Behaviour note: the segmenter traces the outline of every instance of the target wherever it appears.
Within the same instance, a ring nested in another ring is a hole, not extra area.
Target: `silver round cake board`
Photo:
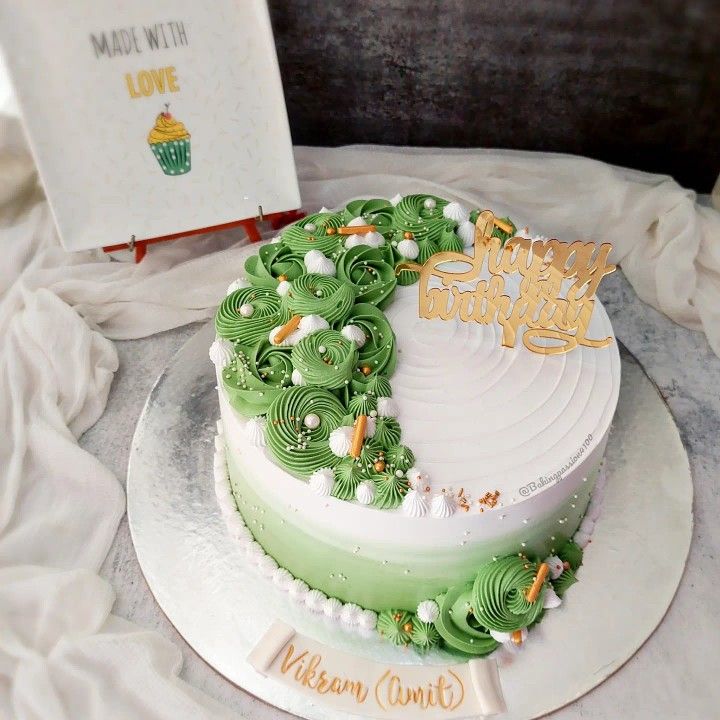
[[[210,323],[189,340],[162,373],[149,396],[135,432],[128,471],[127,508],[131,532],[141,568],[160,607],[194,650],[227,679],[269,704],[311,720],[337,717],[336,711],[311,702],[296,691],[256,672],[245,660],[248,653],[275,619],[283,620],[302,633],[334,647],[378,660],[399,663],[435,663],[452,658],[439,651],[421,658],[416,653],[340,629],[300,607],[259,574],[229,536],[216,502],[212,468],[218,406],[214,370],[207,353],[215,331]],[[521,652],[500,666],[500,677],[508,709],[502,720],[527,720],[542,716],[579,698],[617,671],[644,643],[664,617],[682,577],[691,539],[693,490],[687,455],[669,410],[637,361],[623,348],[620,398],[606,456],[607,484],[603,508],[578,576],[580,581],[569,590],[561,608],[548,614],[532,631]]]

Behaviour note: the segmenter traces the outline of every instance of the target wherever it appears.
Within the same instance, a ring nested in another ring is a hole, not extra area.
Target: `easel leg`
[[[144,241],[139,241],[135,243],[135,262],[136,264],[142,261],[145,256],[147,252],[147,243]]]
[[[254,243],[260,241],[261,237],[254,219],[250,218],[251,219],[244,220],[240,223],[246,232],[248,236],[249,242]]]

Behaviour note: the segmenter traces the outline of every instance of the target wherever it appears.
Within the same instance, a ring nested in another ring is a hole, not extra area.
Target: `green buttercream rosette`
[[[293,368],[290,356],[290,348],[274,346],[266,339],[261,339],[251,348],[236,346],[237,359],[223,371],[223,385],[231,405],[241,414],[247,416],[254,416],[266,413],[270,405],[283,390],[291,385],[291,375]]]
[[[312,274],[305,274],[293,281],[291,289],[282,299],[282,306],[288,315],[319,315],[332,325],[339,325],[345,322],[353,306],[355,295],[353,288],[347,284],[331,276]]]
[[[401,429],[399,423],[395,418],[389,417],[378,417],[376,420],[376,429],[372,439],[381,447],[389,447],[399,444],[401,437]]]
[[[357,373],[353,378],[350,386],[353,394],[362,393],[370,393],[378,397],[392,397],[392,386],[386,376],[379,374],[372,374],[367,377]]]
[[[311,214],[284,229],[281,234],[282,243],[299,255],[303,256],[310,250],[318,250],[330,257],[336,255],[342,248],[343,237],[335,232],[331,234],[326,233],[329,228],[336,229],[345,224],[342,213],[330,213]]]
[[[369,382],[370,377],[377,374],[390,375],[394,372],[397,360],[395,338],[393,331],[384,313],[373,305],[366,303],[358,303],[353,306],[345,323],[359,326],[366,335],[366,341],[359,351],[358,363],[360,368],[366,366],[369,370],[369,376],[357,371],[353,377],[355,389],[362,387]]]
[[[347,339],[339,332],[335,330],[320,330],[299,341],[292,349],[291,357],[293,367],[300,372],[305,383],[331,390],[342,388],[349,384],[358,361],[358,351],[355,343]]]
[[[382,234],[391,233],[394,213],[394,208],[388,200],[384,199],[371,199],[365,200],[361,199],[352,201],[345,207],[344,216],[347,223],[358,217],[362,217],[366,224],[371,224],[376,226],[376,231]]]
[[[273,289],[248,287],[236,290],[228,295],[221,303],[216,314],[215,326],[218,336],[248,346],[268,336],[270,331],[288,319],[282,310],[280,297]],[[240,307],[250,304],[253,309],[252,315],[244,318],[240,313]]]
[[[340,460],[330,450],[328,440],[331,432],[340,425],[345,414],[345,409],[338,399],[330,392],[321,388],[305,386],[295,386],[282,391],[271,404],[267,413],[266,440],[272,453],[283,468],[296,475],[306,477],[319,468],[335,466]],[[320,425],[314,429],[307,428],[304,424],[304,418],[310,414],[317,415],[320,419]]]
[[[499,644],[478,621],[474,613],[471,599],[472,595],[472,583],[467,583],[451,587],[446,593],[435,598],[441,611],[434,624],[438,633],[448,648],[468,655],[481,656],[486,655],[495,650]]]
[[[355,393],[348,401],[347,404],[348,411],[355,417],[359,415],[369,415],[377,409],[377,398],[373,393],[367,392]]]
[[[569,540],[563,545],[558,553],[558,555],[563,562],[568,562],[572,570],[576,572],[581,565],[583,558],[583,549],[573,541]]]
[[[558,578],[552,581],[553,588],[561,598],[568,588],[577,582],[576,572],[582,564],[583,555],[583,551],[574,541],[567,541],[563,546],[558,553],[558,557],[564,562],[568,563],[570,567],[564,570]]]
[[[390,302],[397,283],[393,264],[387,262],[388,255],[380,249],[376,249],[363,245],[359,245],[344,252],[337,260],[337,278],[353,287],[357,302],[373,304],[382,309]]]
[[[520,556],[514,555],[489,562],[482,566],[478,572],[472,589],[472,600],[475,616],[482,625],[489,629],[502,632],[510,632],[527,627],[538,621],[543,611],[543,598],[547,583],[544,584],[536,600],[532,603],[528,602],[526,595],[533,583],[537,570],[537,565]]]
[[[282,275],[288,280],[292,281],[306,272],[303,257],[281,243],[271,243],[261,247],[257,255],[250,256],[245,263],[245,274],[249,282],[256,287],[263,287],[276,290],[279,282],[278,277]]]
[[[382,509],[392,509],[400,506],[405,495],[409,489],[409,485],[405,477],[398,477],[392,472],[388,472],[378,473],[370,472],[369,477],[374,481],[376,490],[373,506]]]
[[[379,613],[377,621],[377,630],[381,636],[393,644],[401,646],[407,645],[411,642],[412,632],[412,623],[413,617],[409,612],[402,610],[384,610]]]
[[[411,635],[411,641],[418,651],[422,653],[430,650],[438,645],[440,641],[440,636],[433,623],[427,623],[420,620],[415,616],[412,621],[413,627]]]
[[[339,461],[335,468],[335,481],[332,494],[333,496],[343,500],[354,500],[357,487],[365,478],[360,462],[350,457],[346,457]]]
[[[415,463],[415,457],[413,452],[406,446],[397,444],[387,448],[385,455],[387,469],[395,473],[398,471],[404,475]]]
[[[447,220],[445,226],[437,243],[438,251],[445,252],[452,252],[461,253],[463,250],[463,243],[459,236],[456,234],[457,224],[451,220]]]
[[[436,196],[415,194],[403,197],[395,207],[393,222],[394,227],[403,232],[411,232],[414,238],[419,244],[423,241],[430,241],[437,244],[450,221],[443,215],[443,209],[448,202]],[[425,200],[434,201],[435,205],[431,209],[425,206]]]

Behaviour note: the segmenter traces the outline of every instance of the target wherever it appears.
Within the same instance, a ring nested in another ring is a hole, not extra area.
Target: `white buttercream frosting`
[[[330,325],[326,319],[319,315],[311,314],[312,315],[307,315],[301,318],[297,331],[302,333],[303,338],[317,331],[329,329]]]
[[[384,245],[385,243],[384,237],[379,232],[368,232],[366,233],[348,235],[345,242],[345,248],[350,249],[354,247],[365,245],[374,248],[378,248]]]
[[[272,578],[275,572],[278,568],[278,563],[270,556],[265,553],[262,557],[258,558],[257,565],[262,574],[267,577]]]
[[[304,257],[304,261],[306,268],[309,273],[331,276],[335,276],[336,272],[336,268],[335,263],[331,259],[327,257],[320,250],[309,250]]]
[[[217,338],[211,345],[209,351],[209,357],[217,369],[221,370],[228,366],[233,360],[235,356],[235,352],[232,343],[223,338]]]
[[[361,348],[365,343],[367,339],[364,331],[358,326],[350,323],[342,328],[341,333],[345,338],[355,343],[358,348]]]
[[[433,600],[424,600],[417,607],[416,613],[418,618],[423,622],[428,623],[434,623],[439,615],[439,608],[437,603]]]
[[[258,416],[253,418],[248,419],[245,424],[245,432],[251,443],[257,447],[265,447],[266,445],[265,431],[266,425],[266,419],[262,416]]]
[[[238,278],[230,283],[225,294],[229,295],[239,289],[243,289],[249,287],[249,282],[243,278]]]
[[[467,220],[460,223],[456,231],[456,233],[463,243],[463,247],[470,247],[474,244],[475,230],[475,225],[468,220]]]
[[[351,603],[345,603],[340,612],[340,619],[344,624],[353,626],[358,624],[362,610],[358,605]]]
[[[410,487],[421,492],[425,491],[428,486],[429,480],[427,473],[416,467],[412,467],[407,471],[406,476]]]
[[[278,567],[273,574],[272,579],[273,583],[277,586],[284,590],[288,589],[291,583],[294,579],[290,572],[284,568]]]
[[[319,590],[315,589],[310,589],[305,597],[305,603],[306,607],[313,612],[322,612],[323,605],[327,599],[327,596]]]
[[[490,629],[489,633],[495,640],[503,645],[504,649],[512,654],[514,654],[519,651],[526,640],[528,633],[527,628],[523,628],[520,630],[521,636],[521,641],[519,645],[513,641],[513,633],[497,631]]]
[[[373,482],[369,480],[366,480],[359,483],[356,489],[356,497],[359,502],[364,505],[369,505],[374,501],[375,495],[375,487]]]
[[[329,446],[334,455],[338,457],[343,457],[347,456],[351,448],[353,433],[353,428],[350,426],[340,426],[332,431],[329,437]]]
[[[427,503],[423,495],[418,490],[410,489],[403,499],[401,507],[403,512],[406,516],[418,518],[426,515],[428,511]]]
[[[361,611],[358,620],[358,625],[362,628],[366,630],[372,630],[376,627],[377,621],[377,613],[371,610],[366,609]]]
[[[336,598],[328,597],[323,604],[322,609],[323,614],[329,618],[335,619],[339,617],[342,609],[342,603]]]
[[[562,602],[561,598],[558,596],[553,587],[549,586],[545,590],[543,598],[543,609],[552,609],[556,608],[560,606]]]
[[[398,203],[403,199],[402,195],[398,193],[391,198],[390,201],[393,206],[397,206]]]
[[[309,484],[312,490],[318,495],[323,496],[327,496],[331,495],[335,482],[333,469],[329,468],[320,468],[311,474],[309,480]]]
[[[443,519],[451,516],[455,512],[456,506],[454,498],[448,493],[440,493],[433,496],[430,507],[431,515],[435,518]]]
[[[304,603],[309,590],[308,586],[305,582],[298,578],[294,578],[290,584],[289,582],[288,591],[290,597],[298,602]]]
[[[411,239],[402,239],[397,245],[398,253],[404,258],[411,260],[415,260],[419,254],[419,247],[416,241]]]
[[[399,413],[399,408],[397,403],[393,398],[380,396],[377,400],[377,414],[381,417],[396,417]]]
[[[581,531],[577,531],[573,537],[573,541],[582,549],[586,548],[590,541],[590,535],[586,533]]]
[[[348,235],[345,241],[345,248],[349,249],[356,246],[365,245],[375,248],[379,248],[385,244],[385,240],[382,234],[375,231],[365,233]],[[348,227],[364,226],[368,224],[364,217],[359,216],[350,220],[347,224]]]
[[[366,421],[365,432],[365,438],[369,438],[373,437],[376,431],[376,418],[373,416],[368,416]]]
[[[288,347],[293,346],[309,335],[320,330],[330,329],[329,323],[325,319],[318,315],[311,314],[301,318],[297,329],[292,332],[279,343],[274,342],[276,335],[282,326],[278,326],[272,329],[268,336],[271,343],[283,347]]]
[[[276,288],[277,295],[284,296],[291,290],[291,285],[290,281],[284,280],[279,282]]]
[[[586,515],[581,522],[579,527],[579,531],[586,533],[590,535],[593,533],[595,522],[594,520]]]
[[[301,374],[298,370],[294,369],[291,375],[291,380],[293,384],[298,386],[305,385],[305,382]]]
[[[443,209],[443,214],[445,217],[458,223],[464,222],[469,220],[469,211],[459,203],[454,201],[447,204]]]
[[[563,562],[557,555],[551,555],[544,559],[544,563],[548,565],[550,577],[554,580],[560,577],[564,569]]]

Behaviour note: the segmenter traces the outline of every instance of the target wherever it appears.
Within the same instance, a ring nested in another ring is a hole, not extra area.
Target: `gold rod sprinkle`
[[[536,576],[534,581],[526,596],[527,601],[530,603],[534,603],[538,597],[541,589],[549,571],[549,566],[545,563],[541,563],[538,568]]]
[[[371,224],[372,225],[350,226],[341,226],[337,228],[337,233],[342,235],[364,234],[376,231],[376,226]]]
[[[354,432],[351,444],[350,455],[354,458],[359,458],[361,451],[366,429],[367,419],[367,415],[359,415],[354,425]]]
[[[300,323],[301,317],[300,315],[294,315],[291,319],[276,332],[272,340],[273,344],[277,345],[284,341],[289,335],[297,329]]]

